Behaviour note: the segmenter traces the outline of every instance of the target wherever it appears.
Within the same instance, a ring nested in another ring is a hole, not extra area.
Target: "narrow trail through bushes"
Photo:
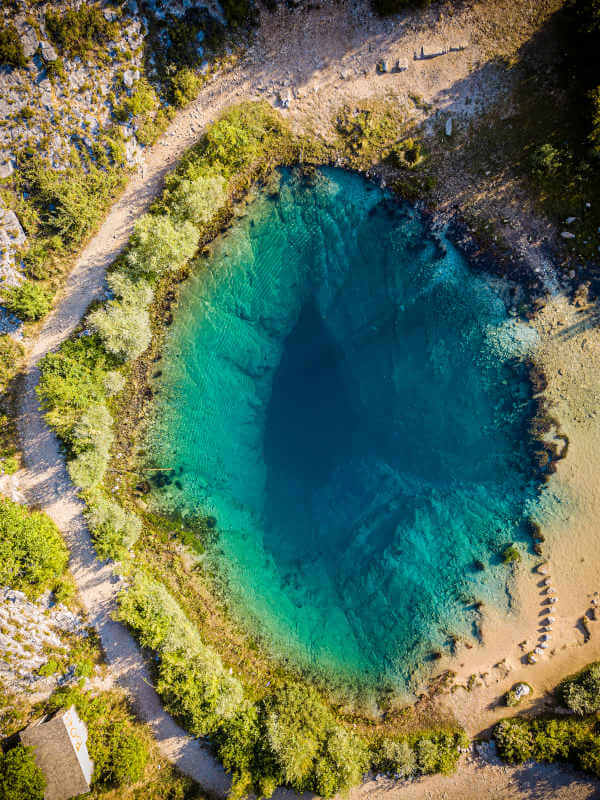
[[[70,480],[57,438],[45,423],[36,392],[40,376],[39,363],[47,353],[54,350],[72,334],[91,302],[101,297],[106,270],[125,246],[132,232],[134,223],[161,191],[165,174],[172,169],[187,149],[196,143],[205,127],[241,95],[243,83],[235,69],[215,80],[196,101],[178,114],[168,129],[148,153],[144,170],[133,176],[119,199],[112,208],[101,227],[82,252],[68,278],[58,305],[45,321],[39,335],[29,348],[22,392],[19,399],[19,429],[26,468],[19,474],[19,488],[28,503],[43,509],[57,524],[65,536],[71,555],[70,566],[90,622],[98,631],[114,681],[129,691],[141,718],[149,724],[164,756],[211,793],[221,796],[226,794],[230,781],[223,769],[201,742],[185,733],[163,709],[138,646],[125,627],[112,619],[120,584],[110,565],[98,561],[83,514],[83,504]]]

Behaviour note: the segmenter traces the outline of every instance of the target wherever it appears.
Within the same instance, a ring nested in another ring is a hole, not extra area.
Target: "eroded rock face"
[[[50,593],[46,593],[36,602],[29,601],[23,592],[0,586],[0,680],[9,690],[16,691],[30,690],[50,692],[55,685],[65,679],[62,673],[46,676],[38,674],[39,669],[55,654],[62,654],[66,645],[65,634],[87,636],[82,618],[69,611],[65,606],[52,604]]]

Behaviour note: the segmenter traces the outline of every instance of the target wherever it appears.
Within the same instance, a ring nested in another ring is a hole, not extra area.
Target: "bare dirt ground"
[[[163,711],[140,652],[128,632],[111,619],[120,582],[108,565],[98,562],[82,515],[82,505],[68,477],[58,443],[42,419],[36,395],[40,360],[71,334],[91,301],[100,296],[106,268],[126,244],[135,221],[161,189],[164,176],[209,123],[229,105],[240,100],[264,98],[277,105],[279,92],[291,92],[290,108],[282,111],[294,124],[330,135],[332,118],[341,105],[371,98],[391,98],[403,105],[412,120],[425,123],[443,169],[438,201],[441,206],[480,204],[487,213],[506,214],[512,220],[507,237],[512,247],[518,248],[533,273],[541,274],[549,288],[556,289],[555,274],[544,259],[544,239],[553,233],[520,194],[513,195],[516,184],[507,170],[481,171],[479,163],[469,172],[466,150],[459,160],[455,147],[448,147],[443,130],[448,116],[453,118],[455,146],[463,145],[480,116],[511,102],[511,75],[497,58],[515,56],[560,4],[560,0],[476,1],[452,13],[450,7],[436,6],[424,13],[404,15],[390,21],[373,17],[367,3],[327,2],[319,7],[291,12],[284,8],[265,16],[250,50],[231,71],[216,78],[189,107],[180,113],[148,155],[145,171],[136,175],[78,260],[55,311],[46,320],[36,340],[29,343],[19,422],[26,465],[13,489],[49,513],[64,532],[71,550],[71,568],[91,622],[97,627],[115,680],[129,690],[142,717],[150,724],[163,754],[215,795],[223,795],[229,783],[221,767]],[[354,797],[373,796],[446,799],[473,798],[600,798],[598,786],[564,771],[537,766],[518,769],[488,765],[477,759],[465,762],[452,778],[432,777],[400,788],[387,781],[371,781],[353,793]],[[377,74],[375,65],[381,59],[407,67],[405,71]],[[466,49],[415,61],[414,53],[432,54],[444,48],[462,46]]]

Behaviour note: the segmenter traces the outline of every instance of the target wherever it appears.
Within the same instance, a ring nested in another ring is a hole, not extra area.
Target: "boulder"
[[[139,69],[132,70],[130,69],[124,72],[123,77],[123,82],[126,88],[131,89],[136,82],[140,79],[140,73]]]
[[[23,51],[26,58],[30,58],[37,52],[39,45],[39,41],[35,29],[27,23],[19,23],[17,20],[17,27],[23,48]]]
[[[453,122],[452,118],[448,118],[445,124],[445,135],[448,137],[452,136],[453,130]]]
[[[564,239],[574,239],[576,235],[571,232],[567,231],[563,231],[562,233],[561,231],[561,237]]]
[[[389,63],[386,59],[382,59],[377,62],[376,69],[378,73],[382,74],[390,72],[390,67]]]
[[[292,92],[288,89],[284,89],[279,91],[278,96],[277,94],[279,105],[283,108],[289,108],[290,103],[292,98]]]
[[[0,180],[5,179],[9,177],[13,174],[15,170],[16,163],[13,159],[9,159],[0,163]]]
[[[40,52],[43,59],[46,63],[52,62],[57,60],[58,54],[52,44],[46,40],[42,40],[39,46]]]

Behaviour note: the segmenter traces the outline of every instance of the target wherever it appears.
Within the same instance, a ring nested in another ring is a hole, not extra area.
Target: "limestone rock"
[[[140,79],[140,73],[139,69],[134,70],[128,69],[123,75],[123,82],[127,89],[131,89],[135,83]]]
[[[35,54],[38,49],[39,43],[35,29],[25,21],[17,18],[16,25],[21,41],[23,47],[23,51],[26,58],[30,58]]]
[[[58,54],[52,44],[46,40],[42,40],[39,46],[42,57],[45,62],[52,62],[58,59]]]
[[[445,124],[445,135],[448,137],[452,136],[453,130],[453,122],[452,118],[448,118]]]

